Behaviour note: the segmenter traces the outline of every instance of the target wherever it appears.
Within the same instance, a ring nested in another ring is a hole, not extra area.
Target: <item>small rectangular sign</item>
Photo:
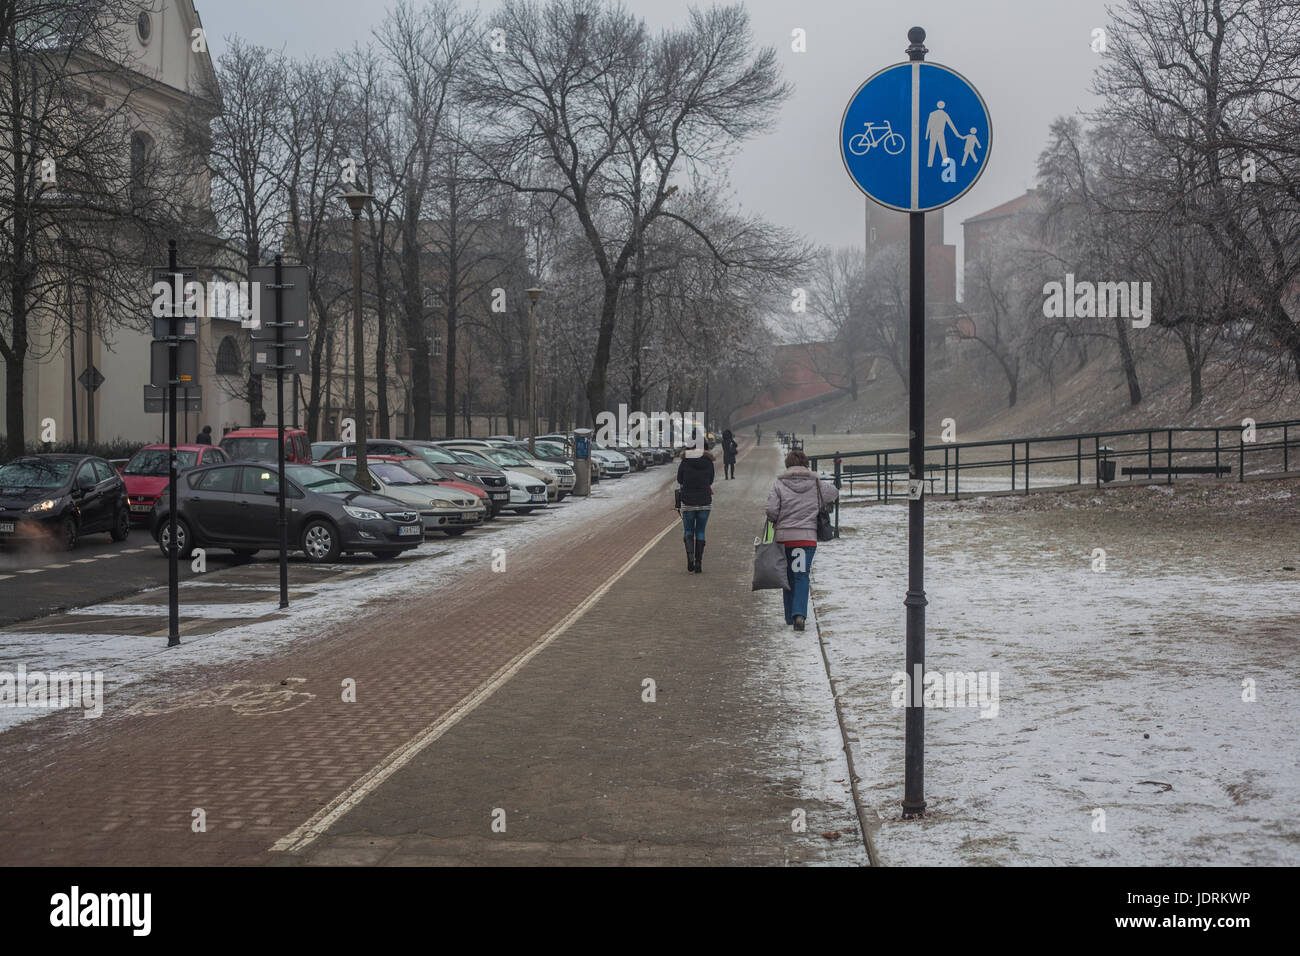
[[[924,483],[924,479],[909,479],[908,490],[908,498],[911,500],[921,500],[922,494]]]
[[[182,386],[198,384],[198,345],[194,339],[182,339],[177,344],[177,383]],[[169,352],[170,344],[166,341],[154,340],[151,344],[151,368],[150,381],[154,386],[165,387],[169,382]]]
[[[179,412],[202,412],[202,393],[201,386],[193,385],[186,388],[182,387],[177,389],[177,406]],[[144,412],[151,414],[165,413],[167,409],[167,388],[150,385],[144,385]]]
[[[274,342],[253,341],[253,361],[254,371],[260,374],[272,371],[277,364],[283,365],[286,372],[302,374],[307,374],[310,370],[310,352],[305,341],[287,341],[279,350]],[[276,355],[277,351],[282,352],[282,357],[278,361]]]
[[[281,265],[282,309],[278,320],[276,314],[275,266],[254,266],[250,271],[250,279],[255,283],[260,305],[260,327],[251,329],[252,338],[256,341],[276,341],[275,322],[287,323],[283,328],[285,341],[302,340],[309,338],[309,271],[306,265]]]

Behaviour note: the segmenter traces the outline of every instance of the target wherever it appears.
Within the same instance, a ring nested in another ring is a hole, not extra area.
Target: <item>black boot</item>
[[[695,540],[694,559],[694,569],[695,573],[702,573],[702,557],[705,547],[705,540],[701,539]]]
[[[687,559],[687,568],[688,572],[693,572],[696,570],[695,559],[695,538],[689,535],[684,537]]]

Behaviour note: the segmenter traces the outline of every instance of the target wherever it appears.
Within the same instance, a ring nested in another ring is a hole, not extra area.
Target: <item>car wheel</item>
[[[463,528],[453,528],[449,529],[442,529],[447,536],[458,536],[463,534],[469,529]]]
[[[302,541],[302,549],[311,563],[322,563],[336,561],[339,557],[341,549],[338,532],[330,522],[318,519],[309,523],[303,532]]]
[[[178,518],[176,524],[178,548],[178,556],[182,559],[191,558],[194,546],[188,526],[184,519]],[[161,553],[166,557],[170,557],[170,523],[165,521],[160,524],[158,534],[158,541]]]
[[[127,540],[130,530],[130,521],[128,509],[124,508],[119,511],[114,526],[110,532],[111,539],[116,542],[121,542]]]
[[[232,549],[234,554],[241,557],[250,557],[256,555],[260,549],[240,548]]]
[[[60,523],[58,537],[52,541],[52,550],[61,551],[73,551],[78,543],[78,530],[76,521],[72,516],[67,516]]]
[[[372,552],[374,557],[380,560],[392,560],[397,558],[401,552],[395,551],[383,551],[379,552]]]

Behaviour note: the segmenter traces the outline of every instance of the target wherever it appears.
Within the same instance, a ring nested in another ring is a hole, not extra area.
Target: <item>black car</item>
[[[297,463],[285,465],[288,493],[286,499],[288,549],[301,552],[313,563],[336,561],[341,553],[369,552],[380,558],[391,558],[423,541],[423,524],[417,511],[394,499],[365,492],[359,486],[326,469]],[[196,547],[229,549],[242,556],[279,547],[278,514],[279,487],[276,467],[247,462],[217,465],[188,471],[178,484],[177,537],[181,556],[188,557]],[[170,553],[169,517],[171,502],[165,493],[151,515],[151,532],[165,556]]]
[[[49,454],[18,458],[0,467],[0,541],[34,540],[43,542],[57,549],[72,550],[81,536],[98,532],[108,532],[114,541],[123,541],[129,536],[130,516],[124,480],[108,462],[100,457],[71,454]]]

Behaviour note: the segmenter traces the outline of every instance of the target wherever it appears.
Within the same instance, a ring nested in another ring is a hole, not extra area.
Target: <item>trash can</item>
[[[1110,482],[1114,481],[1116,472],[1116,462],[1108,457],[1113,450],[1107,446],[1101,446],[1098,450],[1098,454],[1097,469],[1100,480],[1104,482]]]

